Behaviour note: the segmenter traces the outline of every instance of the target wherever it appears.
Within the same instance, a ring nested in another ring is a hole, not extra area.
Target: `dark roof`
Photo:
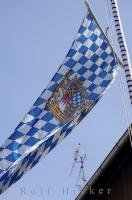
[[[130,135],[132,134],[131,129],[132,131],[132,125],[131,125],[120,139],[113,148],[101,165],[97,170],[95,173],[87,183],[83,189],[77,197],[76,200],[81,200],[85,199],[86,195],[88,198],[88,193],[91,187],[95,188],[101,184],[102,185],[104,185],[109,181],[107,180],[111,180],[111,176],[115,173],[116,175],[117,170],[119,169],[114,166],[119,166],[119,163],[123,163],[123,160],[127,159],[127,158],[132,152],[132,150],[130,140]]]

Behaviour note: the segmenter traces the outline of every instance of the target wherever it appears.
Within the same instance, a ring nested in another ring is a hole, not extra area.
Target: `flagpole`
[[[130,56],[129,55],[127,46],[124,34],[122,25],[121,21],[120,14],[118,6],[117,0],[110,0],[111,7],[112,9],[112,13],[114,21],[116,31],[117,35],[118,43],[119,43],[120,51],[122,59],[122,60],[124,67],[123,66],[125,73],[126,79],[129,93],[131,105],[132,103],[132,68],[130,60]]]
[[[109,42],[109,44],[114,52],[115,52],[116,57],[119,65],[124,69],[127,82],[128,88],[130,99],[131,105],[132,103],[132,71],[130,59],[128,51],[127,46],[125,39],[121,22],[120,17],[120,15],[118,7],[117,0],[110,0],[112,9],[113,12],[112,12],[115,24],[116,31],[118,39],[118,40],[120,47],[121,54],[123,62],[118,58],[116,53],[114,49],[113,48]],[[89,4],[88,0],[84,0],[85,2],[86,7],[88,11],[92,13],[95,19],[96,23],[98,23],[96,18],[93,13]],[[132,130],[130,126],[128,129],[129,130],[129,134],[131,146],[132,148]],[[104,33],[102,29],[101,29],[105,37],[107,38],[106,34]],[[127,117],[125,118],[128,118],[128,113],[126,115]],[[126,113],[127,111],[125,107]],[[129,125],[129,122],[128,123]]]

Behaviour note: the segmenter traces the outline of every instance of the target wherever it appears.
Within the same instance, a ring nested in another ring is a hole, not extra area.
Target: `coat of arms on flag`
[[[76,75],[72,70],[68,73],[67,73],[63,80],[61,81],[56,90],[51,97],[47,104],[47,105],[50,110],[58,120],[64,123],[66,123],[72,120],[81,112],[89,108],[91,104],[91,101],[88,101],[87,96],[88,98],[88,93],[87,89],[85,85],[85,82],[80,79],[82,78]]]
[[[19,180],[23,175],[33,167],[47,154],[56,146],[77,126],[96,104],[101,98],[114,79],[117,68],[117,57],[110,44],[107,38],[101,29],[97,21],[89,7],[87,14],[80,27],[76,37],[62,64],[51,80],[49,84],[35,102],[24,118],[5,142],[0,148],[0,194],[2,193],[13,184]]]

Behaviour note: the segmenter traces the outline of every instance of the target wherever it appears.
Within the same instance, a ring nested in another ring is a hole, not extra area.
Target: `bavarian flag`
[[[81,25],[74,41],[62,64],[48,85],[48,86],[38,98],[28,113],[16,128],[12,135],[8,138],[0,149],[0,193],[4,192],[8,188],[17,181],[29,170],[36,165],[43,156],[47,154],[70,133],[75,126],[85,117],[99,100],[110,85],[114,79],[116,68],[116,56],[107,38],[101,29],[97,21],[89,8],[89,10]]]

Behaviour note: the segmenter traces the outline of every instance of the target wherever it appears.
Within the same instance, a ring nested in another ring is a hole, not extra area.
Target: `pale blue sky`
[[[1,0],[0,3],[0,92],[1,96],[0,101],[0,134],[0,143],[2,144],[6,138],[10,135],[34,102],[46,86],[60,65],[69,49],[86,12],[84,5],[82,0],[69,0],[65,1],[61,0],[52,1],[40,0]],[[12,199],[27,200],[52,200],[72,200],[75,198],[74,189],[78,173],[78,169],[76,166],[72,178],[69,175],[73,160],[73,152],[79,141],[82,145],[82,149],[87,155],[87,160],[85,165],[87,181],[90,178],[112,148],[127,127],[118,79],[116,81],[103,97],[100,101],[79,126],[74,129],[71,134],[33,169],[29,172],[18,182],[14,185],[6,192],[0,196],[0,200],[8,200]],[[131,24],[132,14],[131,10],[132,2],[128,0],[120,0],[119,3],[126,37],[131,57],[132,57],[132,39],[131,41],[132,31]],[[105,0],[90,0],[91,4],[98,19],[104,30],[107,25],[105,9],[104,4]],[[127,98],[128,108],[131,116],[132,112],[128,97],[127,88],[125,86],[124,93]],[[63,194],[63,187],[66,191],[67,186],[69,189],[69,195]],[[21,192],[21,188],[25,189],[25,194]],[[40,191],[43,187],[43,197]],[[32,195],[30,190],[36,190],[33,193]],[[50,190],[50,194],[48,194],[48,187]]]

